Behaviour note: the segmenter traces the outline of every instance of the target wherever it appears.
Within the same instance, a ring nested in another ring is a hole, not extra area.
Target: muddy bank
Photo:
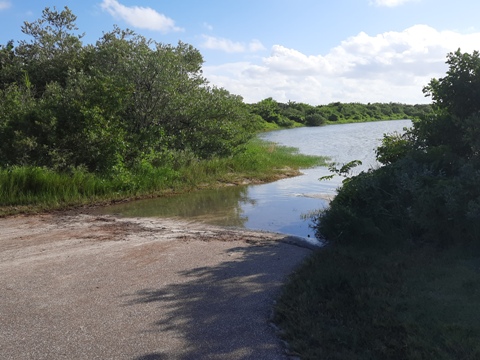
[[[0,358],[12,359],[285,359],[285,352],[269,323],[273,302],[284,280],[311,251],[300,240],[278,234],[224,228],[173,219],[125,218],[72,213],[13,217],[0,219],[0,321]]]

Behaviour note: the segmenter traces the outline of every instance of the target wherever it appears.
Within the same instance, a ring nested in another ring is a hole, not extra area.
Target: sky
[[[459,50],[470,53],[480,49],[480,1],[474,0],[197,0],[0,0],[0,45],[9,41],[30,40],[20,31],[24,21],[32,22],[41,17],[42,10],[46,7],[62,10],[66,5],[77,17],[77,26],[84,35],[83,44],[94,44],[104,33],[112,30],[115,25],[133,30],[139,34],[161,43],[176,45],[180,41],[190,44],[200,51],[204,59],[203,73],[211,85],[224,88],[234,94],[242,96],[245,102],[253,103],[269,97],[281,102],[295,101],[316,105],[328,104],[332,102],[396,102],[408,104],[430,103],[431,99],[423,94],[422,89],[433,78],[441,78],[448,69],[445,63],[447,54]]]

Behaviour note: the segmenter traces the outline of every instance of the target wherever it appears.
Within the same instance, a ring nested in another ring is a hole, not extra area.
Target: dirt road
[[[311,250],[296,244],[295,240],[278,234],[226,229],[171,219],[131,219],[83,214],[52,214],[0,219],[0,359],[134,359],[139,360],[184,359],[284,359],[286,355],[274,331],[268,324],[273,302],[284,280]]]

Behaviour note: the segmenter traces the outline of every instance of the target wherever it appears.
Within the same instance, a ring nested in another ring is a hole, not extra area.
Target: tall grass
[[[67,201],[72,201],[105,195],[112,191],[112,183],[105,181],[93,175],[80,170],[76,170],[69,174],[65,173],[59,173],[45,168],[37,167],[13,167],[6,169],[0,170],[0,204],[3,206],[9,206],[48,203],[57,204]]]
[[[246,181],[270,181],[285,175],[295,173],[300,168],[306,168],[325,163],[323,158],[301,155],[295,149],[282,147],[256,139],[248,143],[244,151],[228,158],[214,158],[207,160],[198,160],[186,154],[177,154],[174,164],[168,163],[157,166],[144,162],[131,171],[123,170],[104,176],[89,173],[81,169],[75,169],[69,172],[59,172],[39,167],[13,167],[0,170],[0,215],[21,212],[53,209],[125,198],[159,195],[168,192],[180,192],[189,191],[198,187],[214,187],[226,183],[242,183]]]

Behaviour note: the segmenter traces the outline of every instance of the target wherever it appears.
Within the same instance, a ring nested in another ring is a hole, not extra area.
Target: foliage
[[[433,113],[424,114],[403,134],[387,134],[377,152],[377,158],[384,166],[364,172],[345,180],[329,208],[316,218],[316,232],[326,240],[325,247],[313,255],[290,279],[276,307],[275,321],[282,329],[282,335],[289,343],[292,351],[304,359],[474,359],[480,357],[480,348],[477,340],[480,330],[476,308],[480,292],[478,277],[480,226],[480,167],[479,155],[480,115],[480,53],[464,54],[459,51],[448,54],[449,70],[444,78],[432,80],[424,90],[433,100]],[[343,169],[333,169],[336,173],[347,174],[352,162]]]
[[[411,105],[395,103],[376,103],[372,104],[348,103],[343,103],[337,102],[326,105],[313,106],[308,104],[295,102],[279,103],[271,98],[267,98],[257,103],[249,105],[251,112],[262,117],[263,120],[269,123],[274,123],[284,127],[292,127],[296,123],[308,126],[317,126],[328,124],[351,122],[359,122],[383,120],[406,119],[416,119],[431,112],[431,105]]]
[[[294,127],[295,121],[291,119],[280,113],[280,107],[279,103],[274,100],[270,97],[250,106],[250,111],[254,114],[259,116],[268,123],[274,123],[282,127]]]
[[[330,180],[336,175],[344,177],[343,183],[350,181],[350,177],[348,177],[352,174],[352,170],[356,167],[363,164],[360,160],[354,160],[344,164],[339,168],[337,168],[337,164],[335,163],[331,163],[328,170],[334,174],[323,176],[318,180]]]
[[[394,162],[404,157],[411,148],[410,134],[405,127],[404,133],[400,133],[396,132],[389,134],[385,134],[382,140],[382,144],[376,149],[376,157],[379,162],[386,165]]]
[[[229,157],[214,157],[207,159],[198,159],[192,152],[180,151],[170,152],[168,158],[159,159],[155,153],[138,163],[132,170],[119,172],[115,176],[99,174],[93,174],[82,167],[60,172],[43,167],[21,166],[13,166],[6,169],[0,169],[0,215],[30,211],[54,209],[90,203],[164,194],[168,193],[189,191],[196,188],[215,187],[227,183],[242,183],[250,181],[270,181],[282,177],[298,173],[298,169],[324,164],[324,159],[300,154],[294,149],[282,147],[253,138],[245,146],[245,150]]]
[[[480,110],[480,105],[478,101],[480,94],[480,57],[478,51],[474,51],[472,54],[464,53],[459,49],[454,53],[449,54],[446,62],[449,66],[446,76],[439,79],[432,79],[428,85],[424,88],[424,93],[432,97],[436,110],[440,112],[445,111],[457,119],[464,119],[476,113]]]
[[[0,48],[0,167],[19,166],[37,166],[64,171],[82,166],[91,172],[114,175],[132,170],[140,163],[152,160],[152,166],[167,164],[173,153],[184,151],[199,159],[231,155],[240,150],[259,127],[259,120],[252,118],[241,98],[209,85],[202,73],[203,58],[199,52],[191,46],[180,42],[177,46],[167,45],[148,40],[132,31],[116,27],[102,36],[95,45],[83,45],[75,24],[76,16],[66,7],[62,11],[46,8],[42,14],[42,18],[32,23],[26,22],[21,31],[32,40],[21,40],[16,47],[12,40]]]

